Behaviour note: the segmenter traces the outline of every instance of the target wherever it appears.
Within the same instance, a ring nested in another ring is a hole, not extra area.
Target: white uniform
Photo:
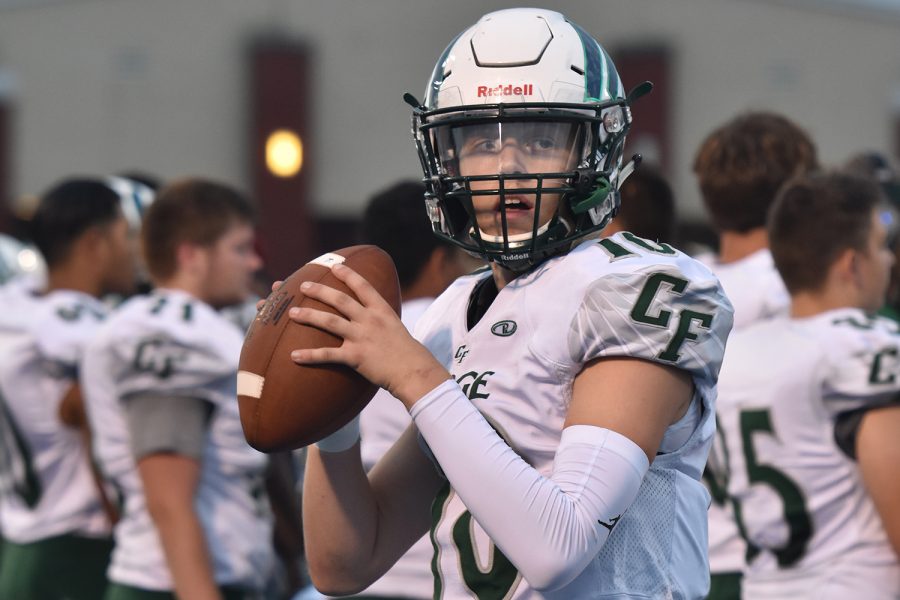
[[[900,337],[896,323],[882,318],[869,319],[857,309],[841,309],[802,319],[782,319],[762,323],[732,336],[720,378],[719,417],[727,452],[729,494],[735,498],[736,511],[751,546],[742,590],[747,598],[864,598],[868,600],[900,597],[900,567],[886,537],[881,521],[865,489],[856,463],[840,450],[835,439],[835,421],[838,414],[895,401],[900,385]]]
[[[501,290],[479,322],[468,331],[466,314],[473,288],[490,273],[462,277],[438,298],[418,324],[416,334],[455,377],[466,394],[517,453],[543,475],[550,475],[571,396],[574,379],[588,361],[599,357],[629,356],[686,369],[693,377],[696,395],[685,417],[669,428],[634,503],[618,522],[598,556],[566,587],[551,593],[539,593],[530,586],[490,540],[447,483],[433,505],[432,539],[437,551],[433,563],[436,598],[698,598],[708,590],[706,512],[710,496],[699,480],[714,433],[715,383],[731,321],[731,308],[715,277],[703,265],[677,251],[622,232],[604,240],[590,241],[518,278]]]
[[[361,450],[363,465],[366,471],[370,470],[410,425],[412,419],[402,403],[385,390],[380,390],[362,412],[360,418]],[[428,535],[422,537],[395,564],[387,573],[362,593],[369,596],[431,598],[433,587],[433,577],[429,566],[433,551]],[[403,324],[412,331],[419,319],[434,299],[430,298],[418,298],[403,302],[401,311]]]
[[[696,258],[709,267],[719,279],[734,308],[734,332],[760,321],[788,315],[790,304],[790,296],[775,266],[770,250],[766,248],[759,250],[740,260],[721,264],[714,255],[701,255]]]
[[[775,266],[771,253],[768,249],[762,249],[740,260],[725,264],[719,263],[715,256],[705,255],[697,257],[716,274],[734,307],[734,332],[758,322],[787,315],[790,307],[790,296]],[[704,481],[710,486],[713,498],[709,511],[709,547],[710,567],[711,573],[741,573],[746,561],[746,544],[738,530],[731,505],[724,496],[724,482],[717,483],[716,473],[722,472],[715,466],[724,460],[721,456],[721,442],[716,440],[710,454],[710,468],[704,474]]]
[[[114,481],[125,502],[122,518],[115,528],[115,547],[109,572],[110,581],[147,590],[172,590],[173,584],[157,532],[146,507],[143,491],[130,443],[130,436],[122,402],[131,395],[168,395],[203,399],[214,406],[202,456],[202,472],[195,498],[195,507],[204,532],[216,583],[261,589],[272,567],[271,518],[262,480],[267,458],[247,445],[240,425],[236,395],[236,374],[243,333],[204,303],[178,290],[162,290],[129,300],[112,316],[91,344],[83,364],[88,411],[94,431],[94,451],[105,475]]]
[[[5,400],[3,442],[5,491],[0,502],[0,524],[6,539],[22,544],[69,533],[87,537],[104,537],[110,534],[110,525],[102,507],[90,467],[89,449],[84,444],[79,430],[65,425],[60,421],[59,411],[61,400],[78,378],[78,366],[86,345],[98,329],[106,312],[104,304],[84,293],[67,290],[54,291],[42,297],[30,296],[26,286],[7,291],[3,310],[10,310],[5,319],[16,318],[18,333],[11,339],[7,339],[0,364],[0,390]]]

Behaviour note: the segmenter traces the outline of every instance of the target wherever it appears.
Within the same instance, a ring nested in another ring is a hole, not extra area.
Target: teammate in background
[[[147,293],[150,288],[149,276],[139,249],[141,224],[144,215],[152,203],[159,188],[157,180],[149,176],[132,174],[122,174],[104,178],[104,182],[119,195],[122,205],[123,212],[129,224],[131,237],[135,248],[137,282],[133,293]],[[121,295],[105,299],[107,303],[116,306],[124,299]]]
[[[253,250],[253,207],[231,188],[202,180],[184,180],[164,188],[146,214],[142,232],[144,257],[156,290],[150,295],[131,298],[112,316],[91,343],[83,364],[88,413],[96,432],[94,452],[103,470],[124,497],[123,515],[115,529],[116,546],[110,566],[106,600],[188,598],[192,600],[245,598],[261,589],[272,566],[270,517],[262,484],[266,458],[246,445],[239,422],[235,385],[242,331],[216,313],[216,309],[243,301],[259,261]]]
[[[735,332],[758,321],[786,315],[789,304],[789,296],[773,263],[765,227],[767,212],[781,186],[792,177],[817,168],[816,148],[805,132],[783,116],[762,112],[742,114],[714,130],[702,143],[695,158],[694,166],[705,206],[714,227],[719,232],[720,250],[718,256],[701,256],[697,258],[709,266],[719,279],[735,308]],[[746,547],[740,536],[724,492],[724,482],[717,482],[715,465],[721,462],[720,449],[716,442],[710,456],[711,468],[703,475],[714,498],[709,511],[709,550],[712,579],[709,599],[728,600],[739,598],[740,576],[745,561]]]
[[[885,244],[885,229],[879,218],[879,193],[871,182],[841,174],[819,174],[793,180],[783,189],[771,211],[768,230],[775,263],[791,295],[790,316],[754,325],[732,335],[721,374],[718,410],[727,450],[728,492],[735,502],[736,514],[748,540],[749,563],[742,583],[745,598],[835,599],[839,598],[894,599],[900,597],[900,482],[896,470],[900,455],[900,385],[898,355],[900,336],[897,323],[873,314],[882,306],[893,256]]]
[[[674,242],[674,231],[676,218],[674,197],[670,186],[663,176],[652,167],[643,165],[625,180],[620,190],[621,198],[621,207],[616,216],[603,231],[602,235],[607,237],[622,231],[628,231],[640,237],[657,242],[670,244]]]
[[[13,307],[19,333],[4,351],[0,367],[0,391],[3,397],[2,497],[0,501],[0,521],[6,542],[0,573],[0,597],[42,600],[82,599],[93,600],[102,596],[106,583],[105,572],[112,547],[110,515],[104,508],[105,493],[91,467],[89,446],[82,431],[81,386],[85,382],[77,367],[87,344],[100,325],[107,309],[99,298],[110,293],[128,293],[135,283],[134,252],[119,196],[101,180],[69,178],[43,195],[33,220],[34,240],[48,267],[47,285],[40,297],[32,296]]]
[[[434,236],[424,209],[425,186],[418,182],[400,182],[372,196],[363,215],[361,241],[379,246],[390,255],[397,269],[401,288],[403,325],[410,331],[434,299],[465,271],[457,249]],[[380,390],[360,415],[361,451],[363,467],[367,472],[379,461],[412,422],[403,404],[384,390]],[[433,586],[430,563],[433,550],[428,536],[423,536],[385,575],[362,593],[368,598],[432,598]]]
[[[760,320],[786,314],[789,297],[772,261],[766,229],[766,215],[780,187],[791,178],[819,168],[816,148],[806,133],[787,118],[773,113],[751,112],[739,116],[715,130],[701,144],[694,161],[694,171],[697,176],[705,208],[720,237],[718,256],[702,259],[713,269],[734,305],[736,330]]]
[[[730,305],[709,269],[673,248],[623,232],[602,240],[577,241],[602,229],[618,206],[624,140],[631,123],[630,103],[649,87],[643,84],[627,98],[610,57],[594,39],[559,13],[538,9],[510,9],[489,14],[460,35],[438,60],[423,106],[408,95],[427,187],[426,204],[434,231],[490,261],[492,268],[457,280],[421,316],[413,339],[385,301],[362,277],[343,265],[332,268],[360,300],[311,282],[304,292],[338,309],[345,319],[311,309],[291,308],[291,318],[335,333],[345,340],[339,348],[295,350],[291,355],[300,364],[345,363],[401,400],[415,422],[367,476],[361,463],[357,432],[350,425],[310,448],[305,480],[304,527],[313,582],[326,593],[354,593],[368,586],[431,527],[436,598],[700,597],[707,592],[706,513],[709,496],[699,480],[712,439],[715,381],[732,319]]]
[[[845,163],[843,170],[847,173],[866,178],[877,184],[883,195],[882,219],[888,231],[888,245],[894,251],[895,259],[885,303],[881,310],[881,314],[900,322],[900,176],[891,165],[887,158],[876,152],[864,152],[853,156]]]

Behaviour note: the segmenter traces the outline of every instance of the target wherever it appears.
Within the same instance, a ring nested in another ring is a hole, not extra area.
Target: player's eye
[[[551,137],[537,137],[528,141],[525,145],[526,149],[533,153],[545,153],[559,148],[559,144],[557,140]]]
[[[499,140],[495,138],[481,138],[474,141],[470,149],[476,152],[494,153],[498,151],[500,147]]]

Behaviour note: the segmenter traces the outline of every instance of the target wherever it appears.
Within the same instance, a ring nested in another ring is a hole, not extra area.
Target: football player
[[[123,514],[114,531],[116,545],[109,571],[108,600],[131,600],[141,598],[240,599],[260,591],[272,567],[271,518],[262,484],[266,457],[247,446],[239,421],[235,384],[243,332],[217,312],[218,308],[243,302],[260,261],[253,248],[254,211],[248,201],[227,186],[202,180],[184,180],[163,189],[145,215],[142,231],[144,259],[156,288],[153,294],[131,298],[110,318],[90,344],[83,365],[88,414],[95,429],[94,451],[104,472],[122,494]]]
[[[407,329],[413,330],[418,320],[438,295],[466,271],[458,249],[434,236],[423,206],[425,186],[418,182],[399,182],[373,196],[365,210],[362,223],[362,242],[377,245],[390,255],[397,269],[401,288],[402,320]],[[369,471],[397,440],[410,423],[410,416],[401,403],[384,390],[380,390],[360,414],[361,454],[364,468]],[[432,549],[428,536],[422,536],[387,573],[362,593],[367,598],[431,598],[433,585],[430,564]]]
[[[753,112],[740,115],[711,132],[698,149],[694,164],[705,207],[719,236],[720,248],[718,255],[698,256],[719,278],[735,309],[734,330],[739,330],[753,323],[787,314],[789,303],[788,293],[774,265],[768,245],[765,227],[767,212],[781,186],[792,177],[818,168],[815,145],[802,129],[783,116],[765,112]],[[709,467],[703,474],[714,498],[709,511],[709,543],[711,582],[710,600],[735,600],[740,597],[740,578],[745,560],[746,546],[739,533],[721,478],[721,448],[717,441],[711,450]]]
[[[135,282],[135,246],[118,194],[100,179],[68,179],[43,195],[33,220],[34,240],[48,267],[46,288],[16,295],[19,301],[4,304],[4,320],[16,319],[7,330],[18,332],[13,341],[6,345],[0,365],[0,388],[3,398],[2,496],[0,500],[0,521],[7,542],[0,567],[0,598],[95,599],[102,596],[106,583],[105,572],[112,544],[110,537],[111,513],[106,493],[91,467],[89,446],[84,434],[78,362],[108,309],[99,298],[110,293],[129,293]]]
[[[850,157],[842,167],[845,172],[869,179],[875,183],[883,194],[881,217],[888,233],[888,243],[896,256],[886,296],[885,306],[881,309],[880,313],[900,323],[900,253],[900,174],[891,165],[886,157],[877,152],[870,151],[856,154]]]
[[[304,283],[305,293],[337,308],[343,317],[304,308],[291,308],[291,319],[328,330],[344,339],[340,348],[294,350],[292,355],[299,364],[340,363],[348,365],[401,400],[415,422],[367,476],[360,461],[358,435],[352,423],[310,448],[305,481],[304,526],[313,582],[326,593],[352,593],[374,581],[425,531],[431,530],[435,598],[699,597],[707,592],[706,513],[709,495],[699,480],[714,433],[713,410],[716,378],[733,315],[730,305],[711,271],[674,248],[624,233],[600,240],[577,241],[603,228],[618,208],[618,186],[632,167],[622,156],[633,100],[650,86],[643,85],[627,96],[610,57],[590,35],[559,13],[540,9],[511,9],[488,14],[456,38],[438,60],[423,105],[407,96],[414,109],[414,131],[428,187],[426,206],[435,232],[491,262],[491,269],[458,279],[422,315],[413,340],[387,304],[361,276],[341,264],[332,268],[360,300],[314,283]]]
[[[742,585],[745,598],[900,598],[900,504],[900,482],[895,473],[900,454],[900,405],[897,400],[900,389],[900,333],[896,322],[873,315],[882,306],[893,256],[885,244],[885,229],[879,218],[879,194],[873,183],[844,174],[809,175],[786,184],[772,208],[768,231],[774,261],[791,295],[790,315],[737,331],[729,344],[721,374],[718,413],[726,449],[728,494],[734,499],[735,515],[748,543],[748,563]]]

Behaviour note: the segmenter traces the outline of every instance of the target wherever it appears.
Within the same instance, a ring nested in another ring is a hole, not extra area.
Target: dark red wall
[[[284,278],[313,257],[317,245],[310,207],[309,189],[315,160],[315,144],[310,135],[311,95],[310,91],[311,71],[310,53],[302,44],[278,41],[257,43],[252,46],[250,88],[251,100],[253,192],[260,208],[259,249],[265,261],[267,273],[275,278]],[[299,174],[289,178],[278,178],[267,170],[265,159],[265,142],[271,132],[283,128],[292,130],[300,136],[304,147],[304,162]]]

